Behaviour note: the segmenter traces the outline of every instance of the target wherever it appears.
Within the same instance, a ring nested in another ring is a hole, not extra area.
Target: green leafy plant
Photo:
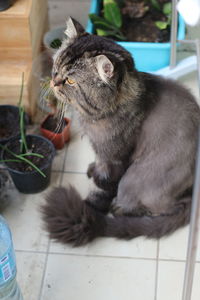
[[[122,22],[122,18],[119,6],[118,5],[115,0],[103,0],[103,17],[100,17],[95,14],[89,14],[89,17],[93,24],[94,24],[96,31],[99,36],[111,36],[115,37],[120,40],[124,40],[126,39],[122,32],[121,31]]]
[[[120,10],[120,6],[118,4],[119,1],[113,0],[102,0],[103,6],[102,17],[95,14],[89,14],[89,17],[92,23],[94,24],[97,35],[102,36],[109,36],[117,38],[119,40],[127,40],[121,30],[122,26],[122,15]],[[166,3],[162,4],[157,0],[143,0],[148,5],[144,8],[148,11],[150,7],[162,13],[166,17],[165,21],[161,20],[155,21],[155,26],[161,30],[166,29],[171,23],[171,18],[172,6],[171,1]]]
[[[51,48],[56,49],[60,47],[62,43],[60,39],[56,38],[58,39],[54,39],[50,44]]]
[[[12,159],[0,160],[0,162],[15,162],[20,163],[24,162],[28,164],[39,173],[44,177],[46,177],[46,175],[33,163],[27,157],[33,156],[41,158],[44,158],[44,156],[40,154],[36,153],[30,152],[28,148],[25,134],[24,125],[24,119],[25,111],[23,106],[22,105],[22,99],[24,83],[24,72],[22,75],[22,82],[21,87],[19,100],[18,104],[19,110],[19,115],[20,131],[21,139],[20,150],[20,154],[17,154],[12,151],[5,146],[4,146],[0,144],[0,148],[4,150],[8,153],[14,158]]]
[[[162,30],[166,29],[169,25],[170,27],[171,21],[172,6],[171,2],[170,2],[163,4],[162,13],[166,16],[167,20],[165,21],[156,21],[155,24],[160,30]],[[153,1],[158,1],[156,0],[150,0]],[[159,9],[161,9],[160,7]]]
[[[160,3],[156,0],[150,0],[151,3],[154,8],[158,10],[161,10]]]

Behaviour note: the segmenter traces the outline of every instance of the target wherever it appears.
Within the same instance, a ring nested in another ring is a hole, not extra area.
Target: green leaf
[[[163,30],[167,28],[168,24],[168,22],[160,21],[156,21],[155,24],[160,30]]]
[[[165,3],[163,6],[163,12],[166,16],[171,15],[172,11],[172,4],[170,1],[169,3]]]
[[[34,164],[29,160],[23,157],[25,156],[23,154],[19,155],[21,154],[18,155],[13,152],[5,146],[4,146],[0,144],[0,148],[3,149],[18,159],[15,161],[19,162],[18,160],[23,161],[32,166],[32,168],[33,168],[44,177],[46,177],[46,175]]]
[[[114,31],[109,30],[97,29],[96,30],[98,35],[101,36],[111,36],[115,37],[119,40],[126,40],[126,39],[123,35],[122,33]]]
[[[114,34],[114,32],[112,31],[101,29],[97,28],[96,31],[97,31],[97,35],[102,36],[113,36]]]
[[[31,153],[28,152],[24,154],[20,154],[20,157],[31,156],[40,157],[38,158],[43,158],[45,157],[41,154],[30,152]]]
[[[33,168],[44,177],[46,177],[46,175],[34,164],[29,160],[23,157],[22,158],[19,154],[18,158],[23,161],[27,163],[28,164]]]
[[[162,10],[161,9],[159,2],[156,0],[151,0],[151,3],[154,8],[158,10]]]
[[[107,28],[117,28],[114,26],[108,21],[103,18],[98,16],[94,14],[89,14],[89,17],[93,24],[97,27],[98,27],[98,25],[102,26],[103,28],[103,26]]]
[[[100,29],[107,30],[111,29],[111,30],[115,28],[113,26],[108,24],[104,22],[95,21],[94,24],[96,29]]]
[[[104,18],[112,24],[118,28],[121,28],[122,24],[122,19],[120,10],[118,4],[113,0],[103,0],[104,8]]]
[[[4,160],[0,160],[0,164],[2,162],[16,162],[21,163],[21,161],[20,160],[10,159],[6,159]]]

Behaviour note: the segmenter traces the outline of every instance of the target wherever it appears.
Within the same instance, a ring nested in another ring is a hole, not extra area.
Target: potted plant
[[[0,11],[3,11],[9,8],[12,4],[13,0],[2,0],[4,1],[0,1]]]
[[[58,28],[53,28],[53,29],[45,33],[43,40],[43,43],[44,45],[51,55],[53,55],[61,45],[62,41],[65,36],[64,32],[66,28],[64,27],[56,27]]]
[[[91,5],[88,24],[86,30],[90,33],[97,33],[98,35],[110,37],[117,41],[117,43],[127,49],[133,56],[136,66],[139,71],[150,72],[156,71],[169,65],[170,55],[170,48],[171,46],[169,40],[170,36],[171,14],[171,1],[167,0],[92,0]],[[179,15],[178,34],[178,39],[181,40],[185,38],[185,27],[183,19]],[[134,41],[130,41],[132,37]]]
[[[65,143],[69,141],[70,137],[70,127],[71,123],[70,119],[64,117],[62,112],[64,111],[61,103],[57,101],[56,97],[54,95],[50,94],[47,98],[48,105],[51,109],[52,111],[53,112],[48,114],[41,124],[40,129],[41,132],[43,136],[50,140],[54,145],[56,149],[61,149],[64,147]]]
[[[19,124],[20,122],[20,137],[16,137],[11,139],[4,145],[0,145],[0,147],[2,150],[2,161],[5,165],[11,176],[16,187],[20,192],[25,193],[36,193],[41,191],[45,189],[48,185],[50,181],[51,169],[52,161],[55,155],[55,149],[53,145],[50,141],[43,137],[35,135],[26,135],[24,131],[24,108],[21,104],[22,97],[22,93],[20,93],[19,109],[20,113]],[[23,77],[22,79],[22,88],[23,86]]]

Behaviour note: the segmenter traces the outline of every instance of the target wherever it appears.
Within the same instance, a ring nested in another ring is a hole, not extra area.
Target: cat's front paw
[[[92,178],[93,176],[96,164],[95,162],[91,163],[90,163],[87,170],[87,174],[88,178]]]
[[[108,180],[110,176],[109,168],[107,164],[105,163],[96,163],[94,162],[90,164],[89,165],[87,172],[87,176],[90,178],[94,177],[93,178],[99,181],[100,180]]]
[[[113,193],[116,191],[117,187],[117,182],[113,181],[111,177],[111,171],[108,164],[104,163],[91,163],[88,168],[87,175],[89,178],[93,178],[95,184],[101,189],[112,192]]]

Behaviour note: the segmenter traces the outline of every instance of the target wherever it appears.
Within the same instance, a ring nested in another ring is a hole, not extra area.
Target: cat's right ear
[[[70,17],[69,17],[66,22],[66,25],[67,27],[65,31],[66,36],[70,39],[73,39],[83,34],[84,32],[85,34],[85,29],[83,27],[79,22],[74,19]]]
[[[114,67],[111,61],[104,55],[99,55],[97,56],[96,57],[96,62],[97,70],[101,79],[105,82],[108,82],[108,79],[112,77],[114,73]]]

